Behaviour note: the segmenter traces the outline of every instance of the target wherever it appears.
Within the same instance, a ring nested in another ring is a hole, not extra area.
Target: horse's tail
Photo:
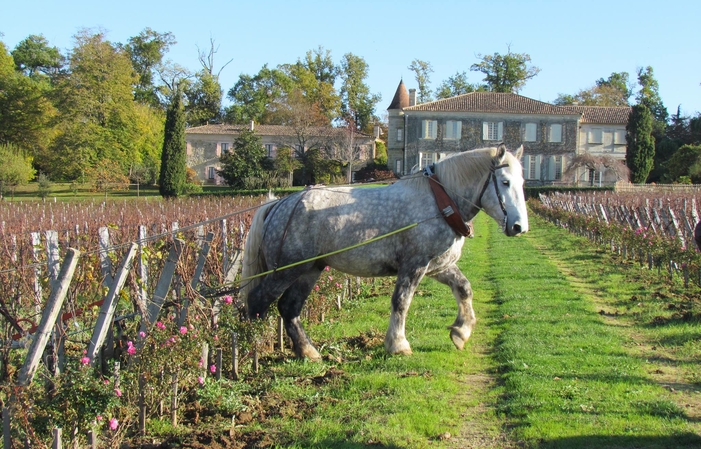
[[[264,231],[264,223],[267,216],[271,209],[276,203],[274,196],[269,195],[268,202],[259,208],[254,215],[246,240],[244,249],[239,296],[242,301],[247,315],[249,310],[248,303],[248,295],[261,281],[263,277],[252,277],[265,271],[266,267],[265,260],[260,249],[262,243]]]

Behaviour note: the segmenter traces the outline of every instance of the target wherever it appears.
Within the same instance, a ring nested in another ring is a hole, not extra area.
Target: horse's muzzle
[[[511,226],[507,226],[506,231],[506,235],[509,236],[517,236],[522,234],[528,231],[528,226],[522,227],[522,226],[520,222],[516,222]]]

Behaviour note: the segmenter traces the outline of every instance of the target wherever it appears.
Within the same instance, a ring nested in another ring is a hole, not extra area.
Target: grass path
[[[465,270],[476,291],[490,292],[497,311],[490,314],[496,318],[491,324],[498,328],[494,354],[499,370],[500,397],[496,409],[508,420],[510,440],[529,446],[574,448],[581,447],[701,447],[699,421],[670,396],[670,391],[651,376],[649,362],[631,349],[631,339],[644,333],[637,322],[617,323],[599,311],[603,303],[613,307],[630,298],[630,292],[622,282],[624,275],[612,264],[599,279],[595,275],[608,263],[583,241],[534,218],[531,232],[522,238],[508,239],[496,234],[492,224],[478,223],[478,238],[486,239],[489,252],[488,273],[480,272],[483,268],[466,266]],[[641,288],[633,284],[631,288],[642,294]]]

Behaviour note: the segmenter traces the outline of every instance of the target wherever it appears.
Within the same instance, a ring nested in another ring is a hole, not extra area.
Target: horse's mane
[[[436,162],[434,165],[435,171],[441,183],[447,186],[455,186],[464,185],[474,182],[478,182],[489,170],[492,163],[492,159],[497,155],[497,148],[493,147],[487,147],[450,154]],[[400,179],[401,182],[410,183],[419,183],[424,184],[422,180],[424,177],[422,170],[405,176]]]

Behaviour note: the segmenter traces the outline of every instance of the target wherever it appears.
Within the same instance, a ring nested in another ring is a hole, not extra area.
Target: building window
[[[549,140],[547,141],[557,143],[562,142],[562,125],[560,124],[551,124],[549,130]]]
[[[536,157],[534,156],[530,156],[529,161],[529,168],[528,179],[536,179]]]
[[[395,173],[399,174],[399,175],[403,174],[402,171],[402,160],[396,160],[395,163]]]
[[[601,144],[603,140],[603,130],[600,128],[593,128],[589,130],[588,137],[588,143],[593,144]]]
[[[437,136],[437,120],[422,120],[421,135],[421,139],[435,139]]]
[[[461,134],[462,122],[460,121],[454,121],[450,120],[446,122],[446,126],[445,139],[452,139],[456,140],[461,138]]]
[[[483,140],[501,141],[503,138],[503,122],[483,122]]]
[[[221,143],[219,144],[220,150],[219,155],[225,155],[229,153],[229,147],[230,149],[229,143]]]
[[[621,145],[627,144],[626,143],[626,131],[624,130],[616,130],[614,134],[614,144]]]
[[[399,142],[401,142],[403,139],[403,129],[401,128],[399,129],[397,129],[396,141]]]
[[[536,123],[526,123],[525,126],[524,133],[524,137],[523,141],[528,142],[535,142],[537,137],[537,127]]]
[[[216,175],[216,167],[212,166],[208,166],[206,169],[207,173],[207,179],[212,180],[214,180]]]
[[[419,167],[420,169],[424,169],[425,167],[429,166],[435,162],[435,153],[431,152],[422,152],[418,154],[420,159],[419,162]]]
[[[273,148],[273,144],[264,144],[266,155],[268,158],[272,158],[274,157]]]
[[[555,156],[554,158],[555,164],[554,180],[561,180],[562,178],[562,166],[563,160],[562,156]]]

